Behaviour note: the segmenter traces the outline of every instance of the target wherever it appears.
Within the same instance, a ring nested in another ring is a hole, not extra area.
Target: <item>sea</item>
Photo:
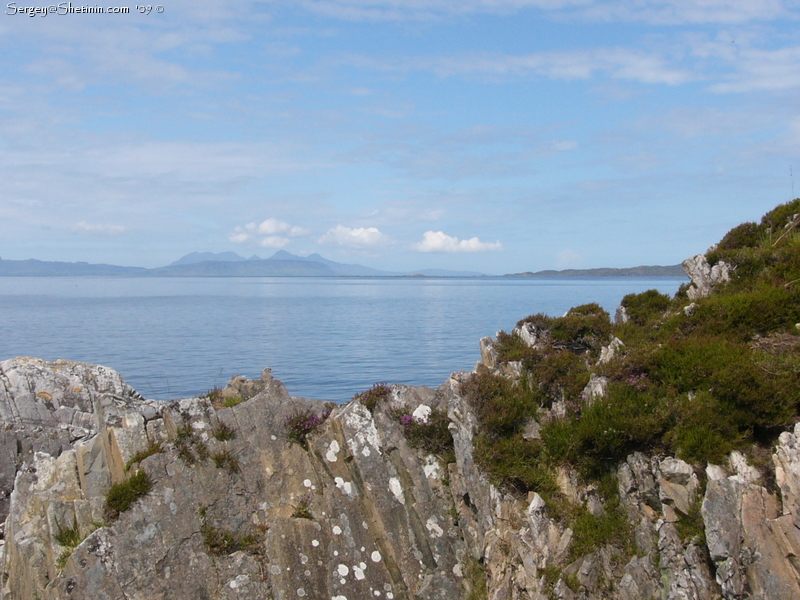
[[[30,356],[52,361],[58,359],[100,364],[116,369],[130,385],[147,398],[166,400],[199,395],[239,374],[256,379],[266,366],[286,385],[290,395],[341,402],[379,382],[439,387],[453,371],[472,370],[480,357],[479,340],[500,330],[511,331],[518,320],[536,312],[558,317],[574,306],[596,301],[612,315],[624,295],[654,289],[673,295],[685,278],[498,277],[462,278],[403,277],[399,278],[252,278],[0,277],[0,361],[19,356]]]

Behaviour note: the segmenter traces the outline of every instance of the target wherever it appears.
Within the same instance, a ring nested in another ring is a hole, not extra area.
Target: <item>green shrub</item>
[[[152,488],[152,481],[145,471],[140,470],[124,481],[112,485],[106,496],[106,507],[105,511],[107,520],[113,520],[121,513],[129,509],[135,501],[147,494]]]
[[[574,399],[578,397],[590,379],[590,373],[586,363],[583,358],[568,350],[552,350],[545,353],[540,353],[529,358],[525,365],[529,372],[530,381],[537,383],[544,397],[538,396],[539,403],[543,405],[559,400],[563,397],[567,399]]]
[[[461,391],[474,411],[484,433],[492,437],[500,437],[516,433],[521,427],[525,420],[533,416],[539,405],[537,394],[521,381],[512,381],[504,377],[482,371],[472,375],[462,386]]]
[[[681,330],[687,333],[708,336],[722,336],[740,341],[749,341],[755,335],[766,335],[775,331],[793,331],[795,323],[800,322],[800,286],[796,289],[763,284],[756,284],[751,290],[732,294],[714,295],[698,303],[693,317],[684,320]]]
[[[498,331],[495,347],[498,362],[522,361],[528,358],[535,353],[535,350],[526,345],[522,338],[515,334],[509,334],[504,331]]]
[[[596,303],[591,303],[572,308],[565,316],[553,319],[550,331],[554,346],[566,348],[574,352],[583,352],[589,350],[597,353],[602,346],[608,343],[612,331],[612,327],[608,313]]]
[[[790,223],[794,215],[800,213],[800,197],[787,203],[778,206],[764,215],[761,220],[761,226],[772,230],[773,237],[776,238],[781,235],[787,224]]]
[[[453,440],[449,428],[450,421],[445,411],[437,410],[432,410],[426,421],[417,418],[401,410],[392,414],[399,422],[405,437],[411,446],[442,457],[447,462],[454,460],[453,453]]]
[[[631,384],[612,382],[608,388],[606,397],[597,399],[580,409],[579,413],[560,419],[555,419],[542,426],[541,433],[549,458],[557,462],[565,461],[577,467],[586,478],[598,478],[634,450],[645,450],[657,446],[669,425],[669,411],[663,400],[654,395],[651,390],[641,390],[637,388],[638,381]]]
[[[549,316],[543,313],[537,313],[520,320],[517,324],[518,328],[527,323],[531,323],[539,330],[548,331],[552,328],[555,318]]]
[[[753,352],[747,346],[719,338],[691,338],[684,340],[676,340],[662,347],[651,357],[650,376],[677,395],[705,391],[715,399],[718,414],[726,419],[742,433],[752,432],[754,428],[766,428],[783,427],[789,424],[797,408],[796,378],[790,375],[781,377],[766,372],[760,368]]]
[[[577,514],[570,520],[570,525],[573,530],[573,536],[570,548],[570,560],[574,560],[580,557],[595,551],[609,544],[622,549],[629,555],[634,554],[633,541],[633,532],[626,515],[617,502],[609,501],[604,505],[604,513],[600,516],[594,516],[586,509],[582,507],[577,510]]]
[[[487,578],[485,566],[477,560],[469,556],[467,562],[464,579],[467,594],[464,600],[488,600]]]
[[[626,310],[631,321],[636,325],[642,326],[653,320],[662,316],[669,308],[672,301],[670,297],[655,290],[654,288],[638,294],[629,294],[623,297],[621,304]]]
[[[543,456],[541,442],[534,440],[525,440],[519,433],[510,437],[493,439],[485,435],[476,436],[473,441],[473,455],[476,463],[494,485],[501,489],[523,494],[529,491],[536,491],[546,500],[558,491],[554,474],[545,461]]]
[[[730,230],[722,239],[719,244],[717,250],[720,251],[735,250],[747,247],[755,247],[760,245],[765,232],[765,227],[761,227],[755,223],[751,222],[747,222],[739,225]]]

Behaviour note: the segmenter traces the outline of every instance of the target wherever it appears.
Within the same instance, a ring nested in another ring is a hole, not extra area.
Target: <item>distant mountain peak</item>
[[[305,260],[301,257],[293,254],[284,250],[279,250],[267,260]]]
[[[169,265],[172,266],[194,264],[202,262],[232,262],[245,261],[246,259],[234,252],[224,252],[220,253],[204,252],[198,252],[194,251],[184,256]]]

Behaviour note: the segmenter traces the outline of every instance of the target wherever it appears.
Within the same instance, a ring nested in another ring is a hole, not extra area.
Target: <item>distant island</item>
[[[63,262],[34,260],[0,260],[0,277],[53,277],[76,276],[153,277],[487,277],[483,273],[472,271],[460,271],[440,269],[428,269],[406,272],[385,271],[356,264],[341,263],[327,259],[316,253],[303,257],[279,249],[272,257],[264,259],[255,255],[245,258],[233,252],[214,253],[208,252],[192,252],[166,266],[153,268],[119,266],[107,264],[92,264],[85,262]],[[555,271],[551,270],[503,275],[503,277],[610,277],[685,276],[681,265],[665,266],[644,266],[622,269],[604,268],[596,269]]]
[[[686,275],[682,265],[673,265],[669,266],[641,266],[626,268],[604,268],[582,269],[550,270],[546,270],[534,272],[528,272],[504,275],[504,277],[685,277]]]

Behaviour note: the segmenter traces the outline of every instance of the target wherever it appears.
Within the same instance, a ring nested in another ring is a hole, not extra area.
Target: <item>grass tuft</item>
[[[112,485],[106,496],[106,506],[105,511],[107,520],[110,521],[118,517],[120,513],[124,512],[130,508],[134,502],[148,493],[151,489],[153,484],[151,479],[145,471],[141,470],[122,482]]]

